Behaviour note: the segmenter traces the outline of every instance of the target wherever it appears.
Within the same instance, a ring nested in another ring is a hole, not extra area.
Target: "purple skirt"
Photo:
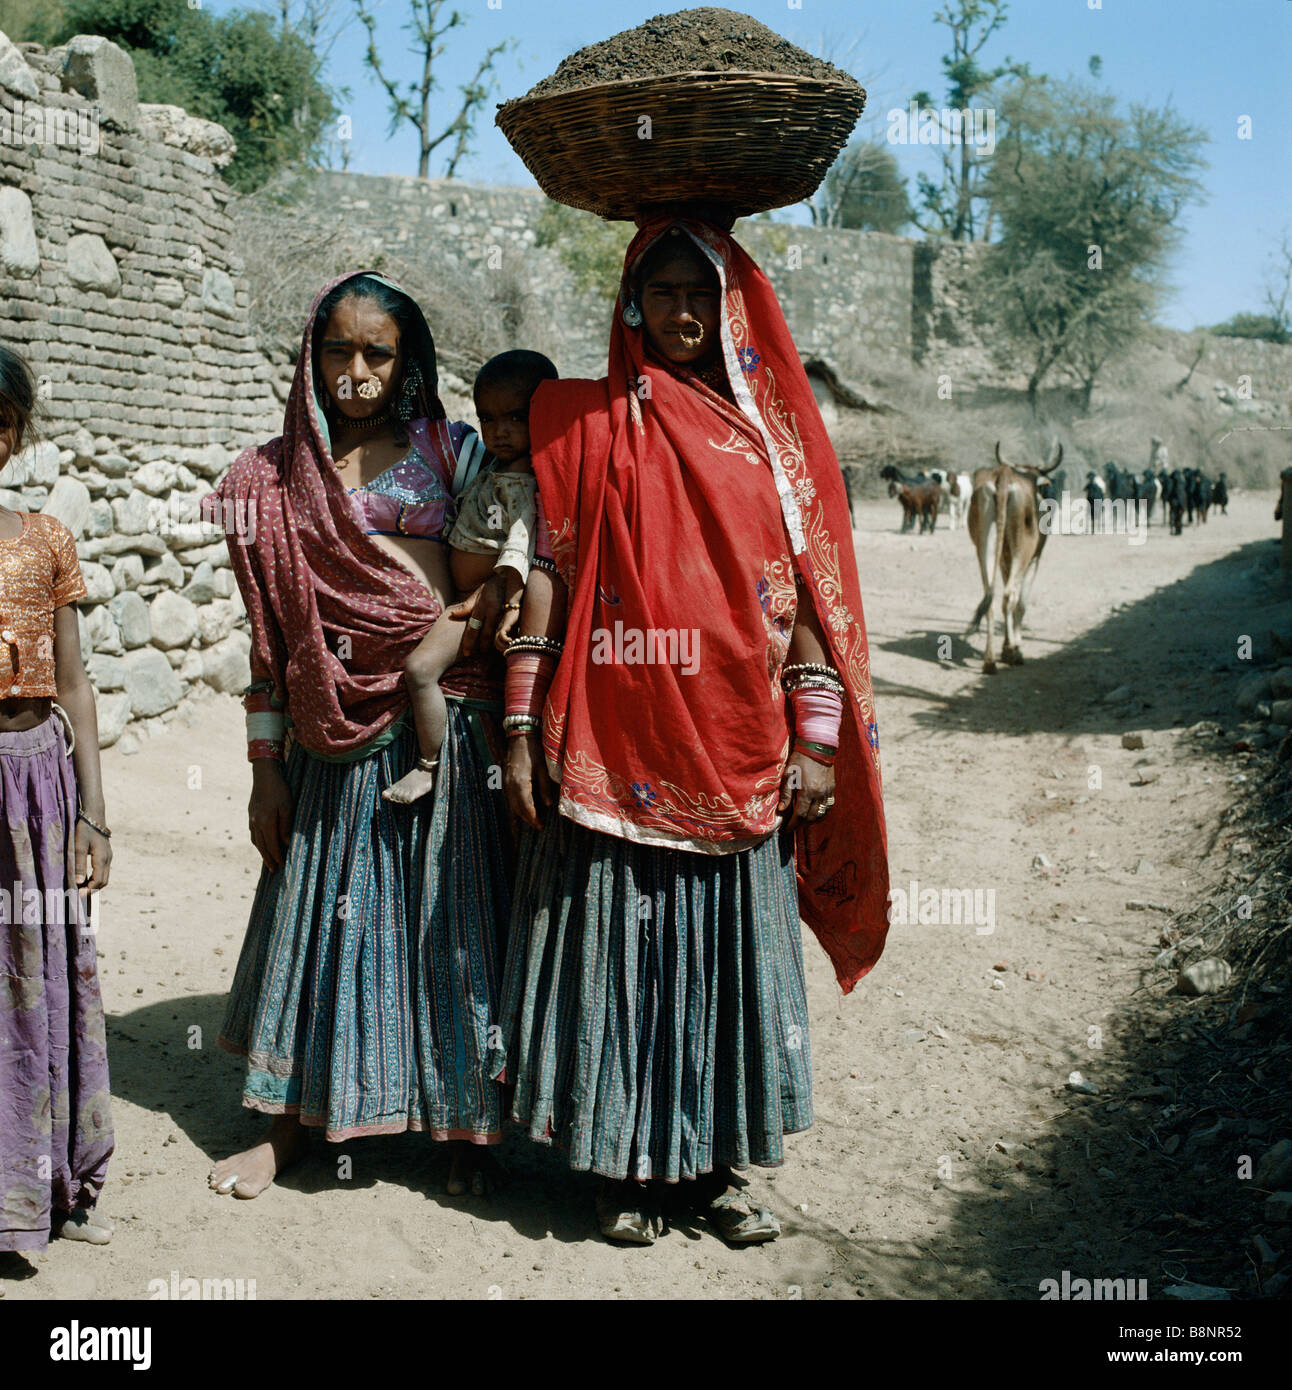
[[[0,1251],[43,1249],[49,1240],[52,1212],[95,1206],[113,1149],[104,1015],[96,969],[96,942],[75,887],[74,833],[76,805],[75,779],[62,724],[53,714],[33,730],[0,733]]]

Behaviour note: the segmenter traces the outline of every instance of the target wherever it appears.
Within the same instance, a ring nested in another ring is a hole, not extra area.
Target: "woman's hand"
[[[787,762],[783,776],[778,811],[783,813],[793,801],[793,811],[788,822],[789,827],[818,822],[829,812],[834,796],[834,769],[798,753],[792,753]]]
[[[538,802],[545,809],[551,806],[555,798],[555,785],[548,773],[538,734],[508,737],[508,750],[504,775],[504,789],[509,809],[516,818],[536,829],[541,829],[542,823],[537,808]]]
[[[267,867],[272,873],[282,866],[293,817],[292,795],[279,760],[272,758],[258,758],[253,761],[253,786],[248,809],[250,837]]]
[[[460,650],[464,659],[486,650],[493,639],[505,599],[505,578],[496,571],[466,598],[447,609],[448,617],[455,621],[467,621]]]
[[[78,888],[84,893],[94,892],[104,888],[108,885],[112,852],[109,839],[90,827],[84,820],[77,819],[74,837],[75,873]],[[87,872],[87,856],[92,866]]]

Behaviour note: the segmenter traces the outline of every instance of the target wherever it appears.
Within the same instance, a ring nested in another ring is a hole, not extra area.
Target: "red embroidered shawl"
[[[818,616],[846,690],[832,813],[796,833],[800,912],[829,955],[844,993],[875,965],[887,931],[888,875],[876,726],[863,615],[842,475],[774,292],[754,262],[731,238],[706,222],[680,221],[718,272],[722,290],[722,350],[735,407],[685,372],[648,357],[643,332],[613,318],[608,379],[542,383],[530,404],[533,459],[559,571],[571,590],[565,649],[545,706],[543,737],[549,768],[561,784],[560,813],[592,828],[645,843],[718,853],[756,843],[780,823],[775,809],[789,744],[789,723],[779,676],[793,624],[796,573]],[[629,268],[672,223],[664,218],[645,225],[628,249],[618,309],[629,303]]]

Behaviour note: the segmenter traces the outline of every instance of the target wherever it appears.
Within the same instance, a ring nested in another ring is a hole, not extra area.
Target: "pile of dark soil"
[[[702,7],[654,17],[640,25],[585,48],[566,58],[552,75],[535,85],[526,97],[545,96],[604,83],[684,72],[746,71],[776,73],[853,83],[849,74],[787,42],[769,28],[745,14],[722,8]]]

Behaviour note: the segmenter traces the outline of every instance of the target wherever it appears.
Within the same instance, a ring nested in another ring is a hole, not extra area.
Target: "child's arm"
[[[505,650],[510,639],[508,635],[519,619],[520,596],[523,592],[534,554],[536,530],[536,509],[532,485],[529,500],[523,505],[516,505],[497,563],[497,572],[504,576],[505,586],[504,612],[497,631],[495,643],[499,650]]]
[[[101,777],[96,709],[93,690],[81,660],[76,608],[73,604],[64,604],[54,610],[54,646],[57,698],[69,717],[75,738],[73,762],[80,806],[91,820],[106,828],[107,824]],[[78,885],[92,892],[107,886],[112,853],[109,840],[78,818],[75,833],[75,871]],[[87,879],[86,868],[87,853],[93,867]]]
[[[519,621],[521,605],[526,585],[526,581],[517,570],[510,565],[499,564],[496,572],[502,576],[504,587],[504,598],[503,613],[496,632],[495,643],[499,651],[504,650],[510,641],[510,633]]]

